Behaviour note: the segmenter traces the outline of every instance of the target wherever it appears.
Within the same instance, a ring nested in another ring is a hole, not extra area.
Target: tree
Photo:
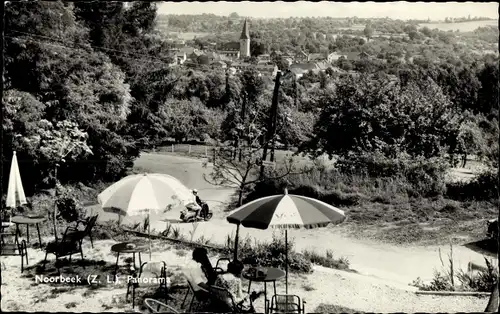
[[[200,139],[204,137],[205,131],[208,124],[206,115],[208,111],[198,98],[192,98],[189,100],[182,100],[170,99],[160,108],[159,115],[163,123],[163,125],[168,135],[173,138],[179,143],[189,140],[195,139]]]
[[[478,111],[483,113],[486,115],[490,115],[493,117],[498,117],[499,89],[499,77],[498,58],[496,58],[495,62],[487,62],[478,73],[478,78],[481,84],[481,88],[479,89],[478,96],[479,106]]]
[[[371,25],[367,24],[369,25],[366,25],[363,31],[363,33],[367,39],[367,41],[370,41],[371,37],[372,38],[374,31]]]
[[[300,111],[285,108],[281,110],[278,120],[282,121],[282,127],[278,130],[277,134],[279,141],[285,145],[285,149],[292,147],[299,147],[313,136],[313,128],[315,121],[315,115],[311,112],[302,112]]]
[[[88,133],[88,144],[94,148],[92,160],[97,162],[84,162],[67,165],[65,171],[61,171],[60,178],[62,182],[70,180],[89,181],[98,179],[111,180],[123,175],[139,152],[136,146],[136,142],[125,134],[128,127],[125,123],[133,100],[130,94],[129,85],[125,83],[125,74],[111,62],[105,54],[94,51],[87,41],[88,30],[75,21],[72,5],[65,5],[61,2],[32,3],[28,2],[10,2],[6,9],[6,23],[11,30],[30,28],[42,37],[38,38],[22,33],[17,34],[6,41],[6,84],[9,88],[29,93],[45,105],[42,117],[52,123],[65,120],[78,121],[79,126]],[[53,36],[57,36],[60,43],[54,44]]]
[[[28,137],[22,137],[21,140],[29,150],[39,152],[38,161],[45,161],[49,169],[52,168],[54,170],[53,175],[55,182],[56,198],[58,188],[57,171],[60,165],[65,163],[68,160],[76,160],[79,156],[92,154],[92,150],[87,144],[88,135],[79,128],[78,124],[67,120],[57,122],[55,125],[47,120],[42,119],[39,124],[35,134]],[[58,239],[57,222],[57,207],[55,205],[53,215],[53,227],[56,240]]]
[[[241,150],[241,160],[233,158],[234,154],[234,148],[223,146],[219,146],[215,148],[215,158],[212,160],[213,164],[212,172],[208,175],[204,175],[204,179],[211,184],[226,187],[238,189],[238,205],[241,206],[244,194],[250,187],[258,182],[266,179],[271,180],[277,180],[286,177],[296,169],[294,161],[291,157],[280,162],[278,167],[271,171],[267,171],[264,177],[258,176],[262,165],[261,154],[262,147],[259,143],[259,139],[262,134],[256,127],[250,124],[248,131],[252,139],[249,146],[247,146]]]
[[[404,87],[395,82],[384,79],[375,80],[371,77],[362,75],[349,78],[338,82],[335,89],[327,92],[319,100],[320,105],[323,109],[314,127],[314,137],[300,150],[307,151],[314,156],[324,154],[346,156],[351,154],[368,153],[378,151],[390,158],[394,158],[397,152],[404,152],[412,156],[423,156],[427,158],[443,155],[445,147],[454,145],[458,134],[459,122],[457,116],[453,114],[452,105],[436,84],[431,81],[415,82]]]
[[[461,124],[457,141],[458,141],[458,153],[462,155],[462,162],[461,167],[464,168],[467,162],[467,157],[474,154],[480,158],[485,155],[486,147],[486,140],[483,133],[479,127],[475,122],[470,120]]]

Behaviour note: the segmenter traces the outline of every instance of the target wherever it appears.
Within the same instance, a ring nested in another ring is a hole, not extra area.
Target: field
[[[205,33],[187,32],[168,32],[168,35],[171,35],[178,36],[179,39],[184,40],[194,40],[192,39],[210,35],[210,33]]]
[[[457,23],[427,23],[419,24],[420,27],[427,27],[431,29],[435,29],[436,28],[443,31],[447,31],[451,30],[454,31],[459,30],[459,32],[470,32],[480,27],[491,26],[498,26],[498,20],[487,20],[485,21],[476,21]]]

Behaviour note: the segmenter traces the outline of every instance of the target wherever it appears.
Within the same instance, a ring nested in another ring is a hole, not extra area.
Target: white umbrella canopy
[[[6,202],[6,207],[16,208],[18,204],[22,205],[27,204],[27,202],[23,187],[19,169],[17,159],[16,153],[14,150],[13,154],[10,171],[9,178],[7,195]]]
[[[142,214],[145,210],[158,211],[164,210],[169,206],[184,204],[192,200],[193,198],[191,191],[180,181],[174,177],[165,174],[149,173],[142,174],[130,175],[111,185],[98,195],[98,200],[105,211],[117,213],[124,216],[131,215]]]
[[[148,234],[150,234],[150,215],[153,213],[159,213],[167,211],[172,207],[185,204],[191,201],[193,197],[191,190],[174,177],[165,174],[147,173],[128,176],[113,184],[98,195],[98,200],[104,211],[109,212],[116,213],[120,216],[125,216],[148,215]]]

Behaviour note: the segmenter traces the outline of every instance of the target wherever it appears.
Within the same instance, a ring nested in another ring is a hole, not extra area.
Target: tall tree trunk
[[[246,116],[247,98],[246,94],[244,97],[244,98],[241,111],[241,122],[244,126]],[[240,146],[239,148],[239,157],[238,159],[240,163],[242,160],[242,150]],[[240,138],[243,138],[244,132],[244,130],[240,131]],[[248,139],[247,142],[248,144]],[[240,144],[241,146],[241,143]]]
[[[243,188],[240,187],[239,191],[238,200],[238,206],[242,206],[243,189]]]
[[[266,161],[268,152],[269,142],[274,137],[276,130],[276,124],[278,104],[278,98],[280,85],[281,71],[278,71],[276,75],[275,82],[275,86],[272,101],[272,105],[270,115],[268,119],[268,125],[266,134],[265,139],[263,151],[262,161]],[[264,165],[261,165],[260,174],[261,179],[264,173]],[[273,139],[272,152],[272,156],[273,158],[274,146],[274,141]]]
[[[462,157],[462,168],[465,168],[467,161],[467,153],[464,153]]]

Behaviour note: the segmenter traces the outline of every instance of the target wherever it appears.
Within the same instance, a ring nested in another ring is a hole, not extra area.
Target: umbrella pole
[[[237,259],[237,254],[239,238],[239,232],[240,224],[237,224],[236,234],[235,238],[235,242],[234,255],[233,260],[236,261]]]
[[[285,282],[286,286],[286,294],[288,294],[288,244],[287,233],[287,229],[285,229],[285,242],[286,260],[286,264],[285,268],[286,272]],[[287,300],[288,302],[288,297]]]
[[[152,247],[151,243],[151,239],[150,235],[151,237],[150,227],[151,219],[150,221],[150,216],[148,213],[148,231],[149,247],[149,259],[151,262],[151,253],[152,255],[151,250],[152,252],[151,245]]]

